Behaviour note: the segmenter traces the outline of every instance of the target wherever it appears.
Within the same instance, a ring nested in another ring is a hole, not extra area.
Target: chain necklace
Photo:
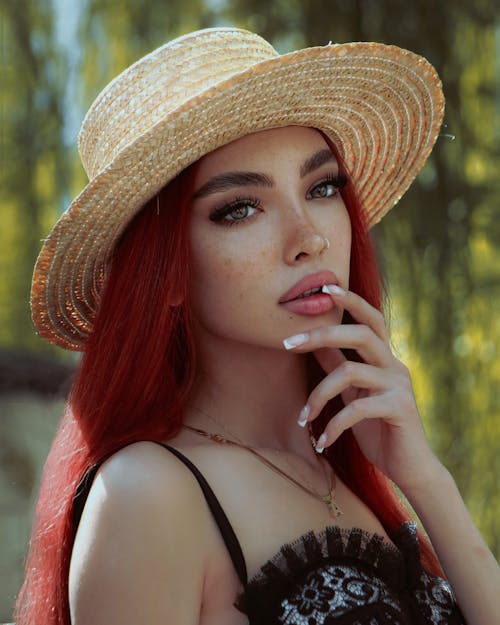
[[[329,480],[323,462],[319,459],[329,489],[327,494],[323,495],[318,492],[307,482],[309,487],[306,486],[272,462],[254,448],[245,444],[233,434],[228,431],[223,425],[218,423],[211,415],[197,408],[194,409],[209,418],[231,436],[231,439],[219,434],[211,433],[196,427],[185,425],[183,427],[216,443],[236,446],[245,449],[251,453],[261,462],[270,469],[284,478],[297,487],[311,496],[325,504],[331,516],[335,519],[343,513],[341,509],[334,499],[336,487],[336,482],[335,473],[332,468]],[[313,439],[310,429],[309,431],[312,441]]]

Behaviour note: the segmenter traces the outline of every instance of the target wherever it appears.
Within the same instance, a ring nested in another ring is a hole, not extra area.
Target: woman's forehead
[[[278,163],[299,164],[319,150],[329,149],[323,136],[317,129],[299,126],[287,126],[280,128],[268,129],[250,134],[236,140],[206,155],[200,160],[197,178],[201,180],[217,174],[222,171],[239,169],[250,170],[269,168]]]

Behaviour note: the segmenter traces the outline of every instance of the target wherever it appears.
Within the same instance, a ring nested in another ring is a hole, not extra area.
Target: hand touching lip
[[[357,294],[331,284],[325,286],[325,290],[336,303],[349,311],[356,323],[340,325],[324,324],[300,334],[288,337],[283,342],[285,349],[300,353],[312,352],[326,375],[311,392],[299,415],[298,424],[303,427],[318,417],[328,401],[337,396],[342,398],[344,405],[335,415],[330,418],[318,440],[316,449],[319,453],[335,442],[345,430],[352,428],[357,441],[365,456],[404,491],[415,484],[416,466],[420,469],[433,459],[433,454],[428,444],[418,411],[408,370],[392,353],[382,313]],[[347,360],[341,349],[355,349],[362,361]]]

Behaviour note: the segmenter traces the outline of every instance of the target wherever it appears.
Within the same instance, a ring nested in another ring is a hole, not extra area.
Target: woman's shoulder
[[[203,498],[196,481],[184,465],[170,452],[153,442],[139,442],[127,446],[115,453],[104,462],[96,474],[85,505],[73,548],[70,572],[70,598],[73,613],[82,615],[82,622],[104,623],[133,622],[159,622],[173,610],[191,610],[173,606],[173,598],[178,595],[186,599],[183,604],[196,612],[204,577],[205,560],[203,556],[210,526]],[[192,615],[178,613],[178,622],[189,622]],[[120,603],[110,602],[110,597],[115,597]]]
[[[135,495],[145,497],[154,494],[154,502],[159,490],[178,498],[195,496],[199,500],[199,493],[196,482],[191,473],[176,457],[161,444],[151,441],[141,441],[127,445],[114,453],[102,463],[96,475],[96,480],[106,481],[115,490],[117,497],[133,490]]]
[[[127,445],[107,458],[98,469],[89,492],[80,524],[85,524],[89,517],[104,524],[115,517],[120,518],[120,526],[125,532],[129,524],[137,523],[152,530],[156,527],[173,526],[178,523],[184,528],[192,526],[197,529],[205,506],[204,500],[196,480],[186,466],[164,447],[148,440]],[[95,515],[102,511],[102,518]]]
[[[139,507],[144,507],[143,511],[153,515],[167,515],[167,519],[174,511],[176,519],[183,509],[188,517],[192,512],[204,507],[204,502],[198,485],[188,468],[170,452],[159,444],[147,440],[130,444],[115,452],[102,463],[96,473],[91,486],[85,508],[105,505],[109,514],[115,510],[121,513],[135,510]]]

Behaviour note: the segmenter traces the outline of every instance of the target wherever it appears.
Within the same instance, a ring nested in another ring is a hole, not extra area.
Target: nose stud
[[[301,243],[298,254],[295,256],[295,260],[297,260],[303,255],[309,256],[310,255],[320,255],[326,250],[330,249],[330,240],[326,237],[322,236],[319,234],[310,234]]]

